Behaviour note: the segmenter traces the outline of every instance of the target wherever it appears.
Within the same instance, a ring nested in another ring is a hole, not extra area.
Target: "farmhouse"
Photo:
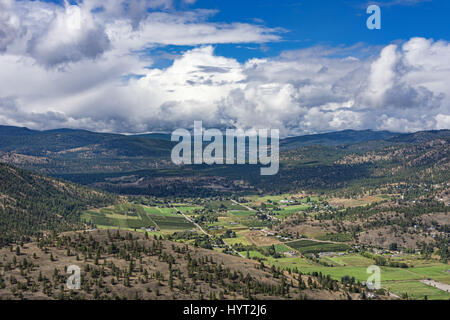
[[[148,232],[153,232],[158,231],[156,227],[146,227],[148,228],[143,227],[140,229],[144,230]]]
[[[296,255],[298,254],[294,251],[287,251],[289,252],[285,252],[284,255],[288,257],[298,256]]]

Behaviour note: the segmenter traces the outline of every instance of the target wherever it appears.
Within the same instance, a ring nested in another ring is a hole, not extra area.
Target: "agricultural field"
[[[152,231],[157,231],[163,234],[179,231],[189,230],[195,228],[193,224],[185,219],[182,215],[176,213],[177,208],[150,207],[132,204],[120,204],[112,207],[104,208],[97,210],[89,210],[83,213],[81,217],[82,220],[93,223],[97,228],[104,229],[108,228],[130,230],[141,230],[148,229]]]
[[[446,300],[450,299],[450,293],[441,290],[425,284],[419,281],[397,281],[393,282],[388,282],[384,285],[391,291],[402,297],[407,298],[405,297],[421,300],[427,299],[434,300]]]
[[[245,207],[239,204],[235,203],[230,200],[225,200],[221,201],[217,200],[212,200],[214,201],[210,201],[204,206],[207,208],[213,210],[243,210],[243,211],[247,210]]]
[[[410,298],[419,299],[424,299],[426,295],[428,299],[450,299],[450,293],[438,289],[422,283],[419,281],[428,278],[444,283],[450,279],[449,275],[446,271],[450,266],[437,262],[428,262],[428,266],[418,267],[414,267],[405,269],[401,268],[381,267],[381,287],[399,296],[403,296],[406,292]],[[374,264],[373,260],[364,257],[358,254],[346,254],[341,256],[329,257],[322,258],[321,260],[334,265],[333,267],[327,267],[301,257],[273,259],[273,258],[268,259],[267,262],[276,266],[288,268],[297,268],[306,273],[315,272],[321,272],[330,276],[334,279],[338,280],[345,276],[354,277],[357,281],[364,282],[368,279],[367,267]]]
[[[326,262],[334,266],[341,267],[347,266],[352,267],[367,267],[374,264],[374,260],[364,257],[359,254],[347,254],[345,255],[326,256],[321,258],[321,261]]]
[[[177,205],[179,206],[175,206],[175,209],[187,215],[195,215],[197,211],[198,212],[203,209],[201,206],[189,206]]]
[[[409,298],[420,299],[439,299],[450,299],[450,293],[446,292],[425,284],[419,281],[429,278],[444,283],[450,279],[450,277],[446,271],[449,266],[438,262],[429,262],[428,266],[424,267],[414,267],[406,269],[401,268],[381,267],[381,284],[382,288],[402,298],[406,293]],[[356,281],[362,282],[366,281],[369,276],[367,272],[367,267],[375,264],[372,260],[364,257],[358,254],[346,254],[338,256],[322,258],[321,261],[325,261],[328,263],[333,263],[334,267],[328,267],[301,256],[274,258],[270,256],[266,256],[256,250],[248,250],[248,257],[262,261],[266,264],[286,269],[296,269],[300,270],[304,273],[320,272],[325,275],[330,275],[331,278],[339,280],[346,276],[351,278],[354,277]],[[276,246],[278,252],[282,253],[285,250],[284,245]],[[247,256],[247,251],[240,251],[242,255]]]
[[[251,216],[255,214],[253,211],[245,210],[247,211],[237,210],[232,210],[228,212],[233,216],[238,216],[244,217]]]
[[[245,246],[249,246],[253,244],[244,236],[239,234],[234,238],[225,238],[224,240],[228,245],[233,246],[237,244],[239,244]]]
[[[299,240],[287,243],[285,243],[289,246],[303,254],[315,253],[328,252],[336,252],[345,251],[351,248],[348,245],[340,243],[322,242],[311,240]]]
[[[176,232],[196,229],[195,225],[183,217],[180,212],[184,214],[201,226],[208,235],[215,251],[222,252],[227,248],[238,251],[240,256],[265,262],[264,264],[282,269],[297,269],[306,274],[320,272],[338,281],[347,276],[359,282],[365,282],[369,276],[366,268],[376,264],[374,256],[382,256],[388,261],[406,265],[407,267],[380,266],[382,288],[388,290],[396,296],[417,299],[450,299],[450,294],[419,281],[429,279],[445,284],[450,284],[449,265],[429,258],[425,259],[419,254],[392,254],[385,253],[381,255],[375,253],[370,257],[364,256],[357,252],[352,243],[353,238],[351,232],[328,232],[317,225],[299,225],[307,229],[299,229],[301,235],[308,237],[301,239],[283,232],[283,228],[273,228],[283,223],[298,212],[306,212],[308,218],[327,207],[327,197],[286,194],[274,196],[247,196],[244,203],[240,204],[231,200],[210,200],[195,205],[189,202],[147,206],[141,205],[123,204],[101,209],[86,211],[81,218],[87,222],[92,222],[99,228],[116,228],[132,230],[152,227],[157,230],[152,234],[170,235]],[[357,200],[337,201],[336,205],[348,207],[364,205],[385,200],[379,196],[369,196]],[[188,237],[176,240],[193,245],[197,240]],[[204,236],[198,229],[199,235]]]
[[[278,209],[280,210],[275,210],[273,211],[276,217],[280,219],[284,219],[292,215],[293,214],[306,210],[312,206],[309,204],[302,204],[300,205],[295,205],[283,206]]]
[[[285,245],[280,243],[276,244],[274,244],[273,247],[274,247],[276,252],[280,253],[284,253],[292,251],[292,249]],[[262,248],[267,249],[271,246],[267,246]]]
[[[315,202],[319,201],[319,197],[310,195],[310,196],[302,194],[283,194],[279,195],[275,195],[257,196],[248,196],[244,198],[248,201],[247,205],[253,206],[251,205],[259,206],[263,203],[267,204],[272,203],[281,204],[285,201],[296,201],[306,203],[308,202],[308,197],[310,202]]]

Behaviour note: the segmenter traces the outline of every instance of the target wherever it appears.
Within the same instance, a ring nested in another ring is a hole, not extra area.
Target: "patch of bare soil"
[[[245,234],[246,239],[255,245],[258,246],[267,246],[280,243],[280,241],[275,238],[271,236],[267,236],[267,234],[263,232],[258,230],[259,231],[251,231]]]

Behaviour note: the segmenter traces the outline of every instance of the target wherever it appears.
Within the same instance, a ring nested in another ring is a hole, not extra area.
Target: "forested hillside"
[[[157,168],[168,161],[173,143],[169,141],[117,134],[101,133],[92,132],[84,130],[60,129],[44,131],[38,131],[15,127],[0,126],[0,161],[41,173],[50,174],[69,172],[113,172],[126,171],[147,168]]]
[[[0,163],[0,247],[15,241],[26,241],[33,237],[40,236],[44,232],[52,230],[57,231],[72,230],[80,227],[79,212],[90,206],[104,206],[116,201],[116,197],[108,194],[96,191],[70,183],[39,175],[5,164]]]

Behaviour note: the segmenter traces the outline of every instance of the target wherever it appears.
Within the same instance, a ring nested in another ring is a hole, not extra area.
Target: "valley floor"
[[[382,288],[396,296],[413,299],[450,299],[450,292],[442,289],[450,284],[450,265],[439,260],[435,253],[425,256],[419,247],[408,249],[398,247],[392,248],[358,242],[349,231],[337,230],[336,225],[317,220],[317,216],[334,207],[339,208],[342,204],[349,208],[356,208],[378,203],[391,198],[385,195],[365,197],[358,199],[330,199],[316,195],[296,194],[285,194],[274,196],[251,196],[240,199],[188,199],[170,202],[140,203],[136,201],[102,209],[85,212],[82,217],[87,222],[94,223],[98,229],[117,229],[138,231],[154,236],[162,236],[171,240],[251,259],[283,270],[299,270],[304,274],[323,274],[340,281],[345,277],[362,284],[371,275],[366,272],[369,266],[380,265]],[[426,233],[416,233],[418,239],[427,239]],[[448,223],[450,219],[447,212],[443,221]]]

